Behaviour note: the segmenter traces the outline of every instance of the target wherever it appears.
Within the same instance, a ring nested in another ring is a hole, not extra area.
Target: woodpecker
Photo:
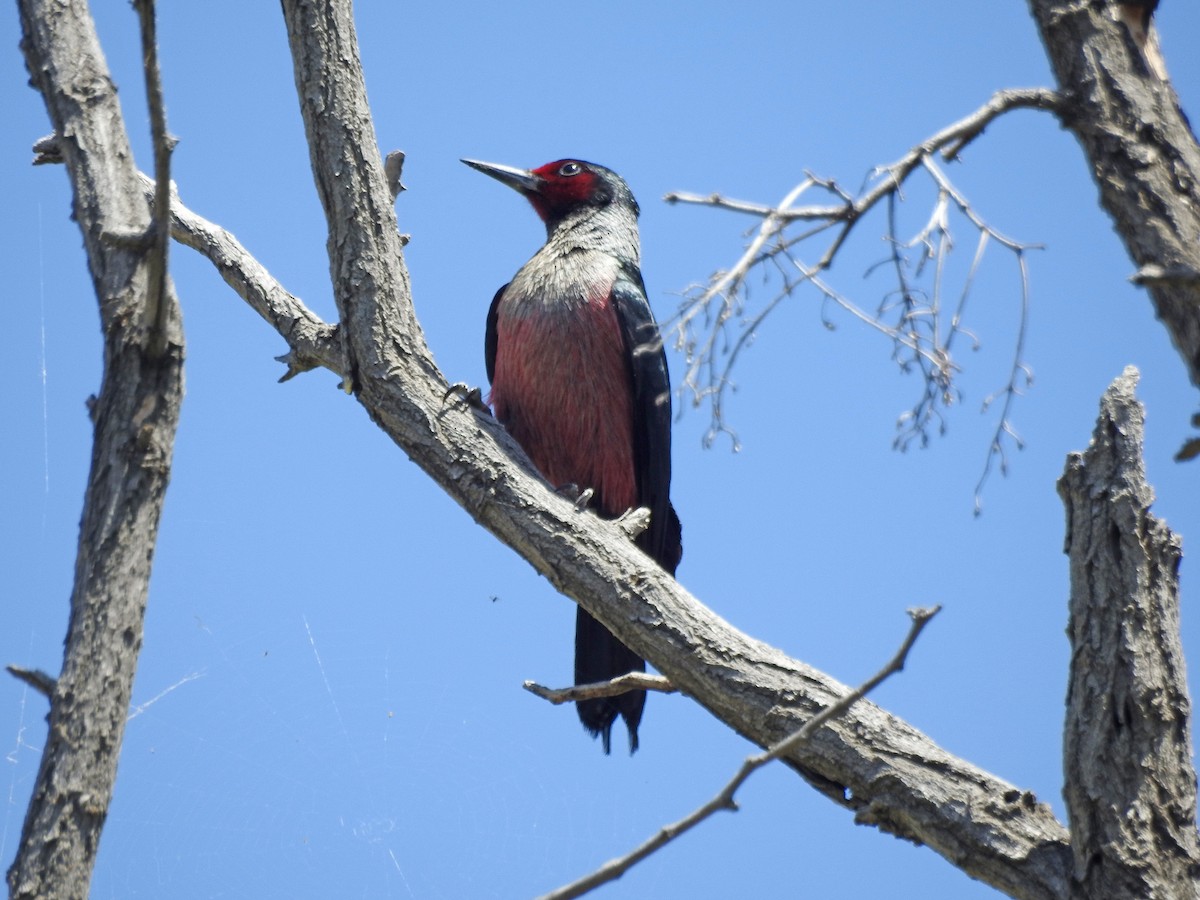
[[[485,352],[491,408],[551,485],[593,490],[592,506],[601,515],[612,519],[635,507],[650,509],[651,523],[635,542],[672,576],[682,555],[681,526],[669,499],[671,406],[668,372],[660,334],[649,305],[640,269],[639,208],[625,181],[608,168],[576,159],[563,159],[529,170],[466,159],[462,162],[524,194],[546,226],[547,241],[494,296],[486,319]],[[579,606],[576,620],[575,683],[586,684],[645,669],[645,662]],[[578,717],[592,737],[601,737],[605,754],[611,751],[611,731],[618,714],[627,725],[631,754],[637,749],[645,692],[577,702]]]

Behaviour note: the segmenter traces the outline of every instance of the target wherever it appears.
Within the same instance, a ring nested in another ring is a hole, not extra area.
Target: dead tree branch
[[[139,19],[144,77],[154,153],[154,168],[157,185],[152,208],[152,217],[148,238],[147,260],[149,276],[147,291],[146,324],[150,334],[149,351],[159,357],[166,352],[168,340],[165,326],[167,305],[164,298],[167,281],[170,240],[170,160],[175,141],[168,133],[158,57],[156,16],[154,0],[136,0],[133,4]]]
[[[1015,254],[1020,274],[1021,314],[1018,345],[1022,346],[1029,298],[1024,256],[1032,246],[1012,240],[987,223],[949,179],[934,157],[952,161],[997,118],[1018,108],[1062,112],[1062,97],[1047,89],[1000,90],[984,106],[917,145],[895,162],[878,167],[855,197],[834,181],[810,174],[774,207],[731,200],[717,195],[667,194],[666,202],[700,204],[762,217],[742,256],[727,270],[716,274],[706,284],[688,292],[671,322],[677,348],[683,352],[686,366],[680,390],[697,406],[708,402],[711,413],[707,442],[725,433],[738,445],[725,411],[726,396],[738,358],[771,312],[806,285],[814,288],[819,296],[890,339],[894,358],[902,371],[920,373],[923,392],[912,408],[898,419],[896,448],[928,441],[931,431],[944,429],[944,409],[961,399],[955,382],[959,368],[952,348],[960,334],[978,345],[962,320],[974,278],[987,248],[994,243]],[[896,286],[874,310],[861,306],[823,278],[858,223],[883,203],[888,207],[885,234],[890,251],[886,261],[895,270]],[[953,247],[952,218],[957,213],[979,234],[971,268],[952,307],[945,306],[945,267]],[[902,236],[896,215],[906,182],[917,172],[925,173],[937,195],[927,223],[912,236]],[[987,453],[980,489],[995,459],[1005,468],[1005,440],[1015,436],[1010,423],[1011,401],[1029,384],[1029,371],[1019,354],[1001,395],[1001,418]],[[747,286],[752,272],[775,278],[775,291],[757,309],[750,304]],[[827,232],[831,234],[814,263],[804,262],[799,250]],[[797,206],[799,199],[814,189],[833,202]]]
[[[183,387],[183,335],[174,289],[160,270],[166,259],[145,240],[153,223],[139,183],[115,91],[85,5],[21,0],[22,48],[33,83],[45,102],[73,188],[73,211],[82,233],[99,306],[104,344],[104,379],[93,407],[94,439],[91,468],[84,502],[63,667],[51,690],[48,734],[16,857],[7,874],[11,898],[85,899],[112,791],[142,636],[150,570],[170,467]]]
[[[1058,488],[1067,512],[1066,551],[1070,559],[1071,592],[1068,634],[1072,646],[1065,733],[1065,796],[1069,813],[1074,866],[1070,897],[1194,897],[1200,895],[1200,849],[1196,829],[1196,774],[1192,762],[1190,707],[1179,621],[1179,567],[1182,551],[1180,539],[1149,511],[1155,495],[1146,481],[1142,453],[1145,411],[1135,397],[1138,372],[1131,367],[1113,382],[1101,400],[1099,418],[1088,450],[1070,455]]]
[[[674,581],[647,563],[620,525],[584,516],[521,463],[523,455],[496,422],[466,406],[443,404],[446,389],[428,390],[417,374],[392,350],[394,376],[370,385],[383,400],[367,410],[383,429],[481,523],[548,575],[555,587],[584,604],[678,683],[674,674],[686,670],[687,692],[742,734],[766,746],[793,734],[802,721],[839,701],[846,689],[834,680],[741,634],[703,607]],[[1013,896],[1054,897],[1066,871],[1065,831],[1049,810],[1030,795],[947,754],[908,725],[867,703],[848,713],[844,732],[828,746],[795,749],[787,758],[835,802],[857,811],[862,820],[952,852],[960,825],[978,854],[969,861],[972,874],[996,884],[1030,884]],[[230,238],[210,223],[198,249],[220,267],[230,263],[220,252]],[[284,335],[287,322],[309,320],[290,306],[286,317],[269,310],[263,317]],[[636,624],[641,615],[674,626],[652,630],[652,645]],[[405,423],[422,421],[408,406],[415,405],[439,424],[435,432]],[[238,258],[233,281],[256,268],[251,260]],[[260,286],[241,295],[252,304],[262,302]],[[971,797],[958,807],[945,804],[946,796]],[[298,300],[276,285],[273,289],[303,309]],[[795,710],[780,709],[782,696]],[[176,204],[176,220],[188,218]]]
[[[761,746],[773,746],[848,696],[846,686],[731,627],[638,552],[620,525],[583,514],[539,479],[518,447],[496,422],[468,406],[444,405],[447,383],[433,362],[414,314],[388,182],[375,143],[348,0],[283,0],[297,86],[318,188],[328,221],[333,286],[339,312],[337,333],[239,257],[245,251],[204,233],[198,244],[295,351],[301,330],[305,349],[294,371],[319,364],[339,373],[373,420],[468,512],[721,721]],[[146,235],[152,219],[136,184],[111,85],[86,15],[78,6],[21,0],[27,65],[46,100],[75,189],[75,203],[99,295],[106,340],[106,376],[96,408],[96,448],[84,514],[67,657],[53,688],[50,735],[10,885],[14,896],[83,896],[108,800],[141,630],[147,580],[181,390],[182,337],[169,281],[165,286],[167,350],[155,359],[142,326],[148,280],[145,248],[130,236]],[[944,751],[919,731],[863,699],[809,738],[779,751],[791,767],[860,822],[929,846],[965,872],[1015,897],[1066,897],[1073,866],[1065,828],[1034,797]],[[979,224],[937,177],[933,152],[958,153],[998,112],[939,147],[916,154],[916,163],[939,185],[939,208],[909,246],[927,263],[948,243],[943,212],[958,207],[981,233],[980,246],[1009,239]],[[802,266],[784,248],[771,262],[834,300],[837,294],[818,279],[853,226],[842,217],[813,224],[811,235],[834,227],[833,242],[814,266]],[[928,336],[909,322],[892,339],[936,371],[950,363],[931,352]],[[879,173],[870,190],[898,197],[899,162]],[[808,189],[824,190],[844,209],[859,203],[830,182],[811,177]],[[108,143],[96,141],[90,116],[103,116]],[[1045,108],[1059,108],[1056,96],[1045,91]],[[77,777],[79,755],[92,767]],[[847,305],[868,321],[880,316]],[[768,253],[781,232],[761,245]]]
[[[560,705],[568,702],[617,696],[634,690],[653,691],[664,693],[676,693],[676,688],[663,676],[640,672],[631,672],[607,681],[553,689],[532,681],[525,681],[523,685],[524,689],[555,705]]]
[[[285,381],[300,373],[321,366],[343,377],[348,365],[335,326],[326,323],[301,301],[281,286],[232,234],[193,212],[180,201],[173,188],[171,194],[171,236],[178,242],[195,250],[210,261],[227,284],[287,342],[290,352],[278,358],[289,367],[280,380]],[[153,201],[156,189],[155,181],[139,173],[140,184],[148,200]]]
[[[348,3],[304,4],[290,0],[285,6],[303,111],[312,143],[319,188],[335,239],[329,241],[341,320],[335,340],[321,321],[266,276],[228,236],[190,220],[178,207],[172,229],[214,260],[226,278],[291,344],[297,327],[317,348],[307,360],[343,374],[373,419],[476,518],[660,668],[671,681],[741,733],[767,747],[846,694],[839,683],[739,633],[703,607],[632,547],[620,526],[577,514],[571,504],[546,487],[502,428],[468,408],[445,408],[446,383],[432,362],[413,313],[390,196],[370,127]],[[860,820],[932,846],[974,875],[1020,896],[1054,897],[1066,875],[1065,831],[1048,809],[1006,783],[951,756],[900,721],[864,701],[827,729],[831,739],[791,749],[787,761],[834,801],[856,811]],[[661,623],[652,630],[638,625],[646,620]]]
[[[498,423],[467,405],[442,403],[449,385],[434,365],[413,312],[394,211],[370,119],[349,6],[347,0],[283,0],[300,102],[330,236],[327,242],[348,362],[347,381],[374,421],[478,522],[533,564],[559,590],[576,600],[680,689],[740,733],[764,747],[776,743],[846,693],[846,687],[734,629],[702,605],[632,545],[620,525],[580,514],[531,470],[525,456]],[[786,759],[832,800],[855,811],[859,820],[927,844],[973,875],[1021,897],[1061,897],[1068,870],[1067,834],[1048,808],[1010,785],[945,752],[912,728],[864,700],[821,732],[826,737],[791,750]]]
[[[40,669],[31,669],[10,663],[5,668],[11,675],[48,698],[52,698],[56,680]]]
[[[736,792],[755,771],[771,762],[784,756],[793,748],[810,740],[815,733],[829,721],[843,714],[853,705],[889,677],[903,669],[909,652],[926,625],[942,608],[938,607],[910,610],[911,624],[908,634],[896,654],[876,675],[812,718],[795,732],[764,751],[747,758],[732,779],[710,800],[679,821],[663,827],[652,837],[625,856],[613,859],[583,878],[543,895],[539,900],[570,900],[588,893],[606,883],[616,880],[635,865],[719,811],[737,811]]]
[[[1157,318],[1162,321],[1186,366],[1192,383],[1200,388],[1200,281],[1194,274],[1200,271],[1200,149],[1172,85],[1157,73],[1132,39],[1126,26],[1111,15],[1110,4],[1073,3],[1062,0],[1030,0],[1029,4],[1061,91],[1072,99],[1062,121],[1079,142],[1098,188],[1100,200],[1147,288]]]

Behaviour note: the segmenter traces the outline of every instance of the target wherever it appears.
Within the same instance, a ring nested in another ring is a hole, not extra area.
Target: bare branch
[[[772,216],[788,221],[799,219],[833,219],[846,220],[859,218],[902,183],[921,162],[940,151],[947,161],[955,160],[966,146],[981,134],[993,120],[1015,109],[1030,108],[1061,113],[1065,105],[1060,95],[1047,87],[1027,89],[1007,89],[998,91],[980,108],[915,146],[896,162],[876,168],[875,175],[888,175],[887,181],[881,181],[857,200],[844,196],[848,202],[834,206],[794,208],[785,203],[772,207],[725,198],[715,193],[703,195],[683,192],[671,192],[664,196],[665,202],[706,205],[763,217]]]
[[[765,745],[794,734],[797,721],[828,709],[847,694],[835,681],[732,629],[639,555],[619,526],[574,513],[570,503],[548,492],[501,429],[487,418],[438,404],[447,385],[430,358],[412,310],[395,221],[372,135],[348,2],[284,0],[301,102],[330,228],[331,259],[341,323],[339,335],[305,309],[288,323],[288,298],[259,296],[265,318],[282,333],[294,326],[329,330],[306,361],[339,371],[374,420],[476,518],[643,655],[658,663],[673,683],[738,731]],[[906,724],[864,700],[827,725],[832,747],[815,748],[805,740],[785,750],[790,763],[835,802],[855,811],[860,820],[930,846],[970,874],[1022,897],[1062,897],[1072,871],[1065,833],[1048,808],[1002,781],[946,753]],[[105,390],[96,406],[98,458],[113,459],[129,449],[129,422],[144,445],[128,465],[151,502],[137,506],[131,533],[138,537],[126,596],[112,589],[102,599],[109,618],[136,647],[151,547],[167,468],[178,384],[178,354],[167,353],[171,365],[147,373],[151,382],[133,406]],[[77,189],[76,204],[98,287],[114,288],[99,273],[99,235],[136,235],[150,226],[144,215],[108,215],[77,176],[92,150],[87,129],[61,126],[81,114],[66,100],[56,107],[46,91],[54,70],[26,46],[31,72],[46,94]],[[830,302],[840,302],[818,279],[851,229],[845,218],[818,223],[798,239],[779,232],[762,247],[762,260],[776,267],[791,289],[812,282]],[[935,276],[934,298],[923,306],[916,290],[899,305],[905,328],[894,327],[896,342],[933,366],[950,365],[933,353],[920,321],[942,307],[942,286]],[[944,189],[928,225],[909,243],[937,272],[950,241],[945,216],[955,192]],[[144,261],[118,239],[107,247],[115,272],[144,287]],[[789,253],[797,243],[831,228],[834,240],[816,265],[806,266]],[[104,631],[92,651],[102,669],[94,684],[119,697],[123,684],[112,685],[111,631]],[[102,821],[107,794],[84,801],[74,784],[57,809]],[[104,525],[90,485],[81,544],[81,570]],[[94,752],[94,733],[74,731],[65,715],[50,733],[68,751]],[[52,718],[89,682],[65,665],[52,704]],[[62,843],[47,850],[40,869],[68,876]],[[61,17],[65,5],[22,0],[22,23],[30,34],[28,8]],[[92,597],[73,598],[72,636],[95,605]],[[13,867],[14,895],[45,895]],[[811,177],[814,185],[849,203],[856,203],[835,184]],[[982,227],[975,260],[1000,235]],[[962,331],[957,316],[949,335],[934,325],[933,347]],[[112,100],[101,79],[101,90],[85,97],[99,109]],[[886,172],[884,196],[898,197],[897,172]],[[957,153],[983,126],[944,148],[943,154]],[[39,792],[34,805],[58,802]],[[167,327],[176,328],[172,299]],[[125,512],[118,503],[103,511]]]
[[[183,338],[178,304],[168,280],[156,281],[165,258],[141,245],[108,240],[113,234],[146,235],[151,227],[151,216],[138,182],[120,108],[85,4],[22,0],[19,5],[27,70],[44,100],[58,140],[57,153],[66,163],[73,190],[73,211],[83,237],[99,306],[104,345],[104,381],[91,411],[94,424],[93,456],[84,503],[62,670],[52,688],[47,739],[16,856],[8,872],[9,895],[17,900],[86,898],[102,828],[110,802],[141,642],[151,566],[170,468],[182,394]]]
[[[807,284],[824,299],[884,334],[893,343],[893,356],[902,371],[918,371],[922,379],[922,397],[899,419],[896,447],[903,450],[915,439],[925,444],[932,426],[943,427],[943,409],[960,399],[954,380],[959,369],[951,350],[956,336],[965,331],[963,312],[985,249],[993,242],[1018,255],[1031,248],[996,231],[977,213],[934,161],[935,154],[952,161],[998,117],[1014,109],[1029,108],[1061,112],[1064,104],[1058,94],[1045,88],[999,91],[982,107],[910,149],[902,158],[874,170],[857,196],[811,173],[774,207],[734,200],[717,195],[667,194],[667,202],[698,204],[761,217],[763,221],[734,265],[687,293],[670,325],[676,331],[676,346],[685,353],[686,367],[679,392],[690,394],[693,406],[708,402],[712,413],[706,443],[725,433],[738,442],[725,417],[725,394],[738,358],[773,309]],[[866,311],[820,277],[831,265],[858,223],[886,200],[888,259],[896,274],[897,286],[874,313]],[[963,217],[979,234],[976,254],[953,315],[948,319],[942,305],[944,268],[952,248],[951,211]],[[905,182],[918,170],[926,174],[938,193],[927,223],[914,235],[906,238],[899,233],[897,209]],[[751,273],[763,268],[778,279],[778,289],[755,312],[748,309],[747,279]],[[1002,419],[988,452],[983,481],[1012,430],[1008,419]],[[832,232],[815,263],[804,262],[798,248],[828,231]],[[1027,384],[1019,379],[1026,366],[1020,361],[1003,393],[1008,402]],[[797,206],[800,196],[815,189],[836,202]],[[917,283],[932,261],[932,285],[926,291]],[[789,226],[800,221],[808,227],[797,235],[788,232]],[[733,339],[727,335],[732,327],[739,332]],[[1006,415],[1011,409],[1010,401],[1002,406]]]
[[[808,741],[817,730],[833,719],[842,715],[852,706],[891,675],[903,669],[909,652],[923,629],[942,608],[938,606],[908,611],[912,621],[908,634],[896,654],[876,675],[817,714],[795,732],[761,753],[747,758],[732,779],[710,800],[682,819],[663,828],[648,840],[624,856],[611,860],[589,875],[542,896],[539,900],[569,900],[583,895],[606,883],[616,880],[635,865],[720,810],[736,811],[738,807],[735,798],[736,792],[754,771],[784,756],[800,744]]]
[[[533,470],[521,449],[492,417],[477,414],[468,404],[444,402],[449,385],[432,361],[413,310],[386,179],[375,143],[347,0],[283,0],[300,101],[330,232],[331,269],[341,317],[339,335],[347,349],[346,380],[373,420],[478,522],[534,565],[556,589],[571,597],[679,688],[735,730],[763,746],[771,746],[847,693],[845,686],[737,630],[707,609],[633,545],[620,524],[577,513],[571,501],[555,493]],[[859,820],[928,845],[976,878],[1026,897],[1057,898],[1070,869],[1064,829],[1050,809],[1008,783],[940,749],[929,738],[867,701],[862,701],[822,731],[831,737],[792,748],[787,761],[832,801],[854,812]]]
[[[1179,566],[1182,553],[1180,539],[1149,510],[1155,495],[1145,479],[1143,456],[1144,410],[1134,395],[1139,373],[1130,366],[1105,392],[1091,444],[1085,452],[1070,454],[1058,488],[1067,512],[1066,551],[1070,559],[1071,590],[1068,634],[1072,647],[1064,746],[1065,788],[1075,866],[1071,897],[1194,897],[1200,895],[1200,849],[1196,828],[1196,774],[1192,761],[1190,705],[1180,630]]]
[[[443,393],[447,386],[423,341],[413,343],[412,336],[422,334],[413,307],[392,198],[371,121],[351,4],[346,0],[307,3],[283,0],[284,17],[292,50],[297,88],[318,190],[330,231],[330,262],[346,357],[344,380],[348,390],[357,394],[363,387],[366,369],[376,378],[385,375],[388,364],[381,349],[395,341],[413,355],[411,361],[426,375],[425,389],[436,383]],[[315,91],[337,91],[340,110],[304,94],[310,83]],[[385,229],[382,234],[370,233],[377,228]]]
[[[167,280],[170,237],[170,162],[175,140],[168,135],[158,54],[154,0],[133,0],[139,19],[145,84],[153,144],[155,176],[157,184],[153,202],[153,212],[149,235],[146,319],[148,334],[147,345],[149,353],[156,358],[166,352],[167,340],[165,291]]]
[[[55,685],[55,679],[40,669],[30,669],[10,663],[5,669],[13,676],[48,698],[52,698]]]
[[[316,362],[341,372],[374,421],[475,519],[534,565],[556,588],[577,601],[636,652],[653,662],[669,680],[731,727],[766,747],[792,734],[803,721],[843,698],[847,689],[832,679],[735,630],[700,604],[633,545],[621,525],[577,513],[572,503],[549,489],[502,426],[464,404],[446,403],[448,384],[431,360],[412,307],[390,196],[370,125],[347,2],[301,3],[285,0],[285,14],[296,63],[298,88],[331,232],[332,269],[342,322],[329,354],[344,346],[349,352]],[[928,845],[976,878],[1028,897],[1058,897],[1069,870],[1065,831],[1050,809],[1008,783],[949,754],[902,721],[863,700],[829,727],[832,742],[792,748],[788,762],[831,800],[853,811],[860,821]],[[312,330],[323,325],[265,275],[262,279],[237,245],[204,250],[240,292],[281,332],[293,324]],[[201,230],[205,242],[231,238]],[[191,227],[177,209],[177,226]]]
[[[1028,0],[1061,91],[1071,97],[1071,111],[1062,121],[1079,142],[1096,183],[1100,200],[1148,290],[1157,318],[1164,324],[1195,386],[1200,387],[1200,279],[1193,274],[1200,271],[1200,146],[1170,82],[1147,71],[1149,46],[1130,41],[1127,26],[1112,16],[1114,4],[1067,4],[1057,0]],[[1151,28],[1149,39],[1158,41]]]
[[[823,221],[828,219],[839,220],[847,216],[846,205],[814,206],[797,207],[781,202],[777,207],[727,198],[717,193],[702,195],[685,192],[670,192],[663,196],[664,203],[673,204],[703,205],[725,210],[748,214],[763,218],[773,217],[786,222],[801,220],[812,220]]]
[[[945,160],[952,161],[997,118],[1015,109],[1030,108],[1061,113],[1065,104],[1058,93],[1047,88],[1007,89],[998,91],[980,108],[912,148],[905,156],[888,166],[881,166],[876,172],[890,174],[894,186],[902,183],[921,161],[940,151]],[[671,192],[664,196],[665,202],[707,205],[764,217],[775,216],[791,221],[797,219],[858,218],[890,191],[886,183],[880,183],[860,200],[837,206],[792,208],[784,204],[774,207],[728,199],[716,193],[704,195],[682,192]]]
[[[1029,285],[1026,258],[1023,250],[1016,250],[1020,271],[1020,316],[1011,369],[1007,383],[999,393],[1003,401],[995,432],[989,445],[983,470],[974,490],[975,515],[979,515],[982,510],[982,491],[994,462],[998,463],[1002,474],[1007,474],[1007,462],[1004,439],[1009,438],[1013,440],[1018,450],[1023,448],[1024,442],[1011,424],[1011,409],[1015,399],[1033,380],[1032,370],[1023,362],[1029,311]],[[995,393],[984,399],[984,410],[997,399]]]
[[[171,236],[180,243],[193,249],[211,261],[227,284],[287,341],[291,351],[279,359],[288,365],[288,370],[280,380],[284,381],[301,372],[320,366],[342,376],[347,370],[344,352],[335,327],[324,322],[301,301],[280,285],[231,233],[189,210],[172,190],[171,205]],[[140,174],[140,184],[148,199],[155,196],[155,181]]]
[[[607,681],[556,689],[528,680],[523,683],[524,689],[556,705],[569,702],[618,696],[631,691],[640,690],[674,694],[677,690],[668,679],[662,676],[641,672],[631,672]]]

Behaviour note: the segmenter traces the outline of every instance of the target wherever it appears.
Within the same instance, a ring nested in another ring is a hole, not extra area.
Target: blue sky
[[[551,708],[519,689],[526,677],[557,685],[569,680],[573,611],[530,567],[476,526],[383,436],[325,372],[277,385],[283,344],[191,251],[175,247],[171,260],[188,336],[188,389],[156,563],[132,714],[93,886],[93,897],[516,897],[536,894],[583,874],[709,798],[752,748],[686,699],[650,697],[637,757],[604,757],[566,708]],[[676,424],[674,498],[686,531],[680,582],[737,626],[852,684],[873,673],[905,634],[907,606],[944,604],[904,671],[874,697],[949,749],[1053,804],[1061,817],[1060,738],[1067,663],[1064,515],[1054,487],[1068,452],[1087,446],[1100,393],[1127,363],[1140,367],[1155,510],[1190,544],[1200,533],[1196,467],[1172,463],[1197,397],[1102,211],[1079,149],[1048,115],[1023,111],[994,124],[949,172],[993,226],[1046,249],[1030,255],[1032,303],[1026,355],[1036,380],[1013,414],[1027,447],[985,488],[983,516],[973,518],[973,495],[995,420],[977,409],[1006,378],[1018,314],[1018,283],[1011,257],[990,253],[967,316],[982,348],[964,357],[963,400],[927,450],[891,451],[894,424],[920,386],[894,369],[886,341],[835,312],[826,330],[817,298],[802,293],[777,311],[739,366],[729,414],[744,446],[701,448],[706,411],[688,409]],[[683,289],[736,260],[750,219],[658,201],[669,190],[712,192],[763,202],[777,201],[809,170],[856,188],[865,174],[1006,87],[1050,84],[1043,52],[1023,4],[864,3],[691,4],[686,17],[666,4],[512,5],[359,3],[358,26],[380,147],[409,154],[399,211],[418,313],[437,361],[450,379],[484,384],[483,318],[493,293],[541,243],[541,224],[519,197],[457,162],[463,156],[527,166],[575,155],[619,170],[641,201],[644,275],[659,318],[670,316]],[[41,101],[27,86],[12,8],[0,20],[0,97],[7,352],[0,357],[0,413],[6,423],[0,520],[0,660],[58,671],[90,437],[83,401],[99,386],[97,317],[62,170],[28,167],[31,143],[49,130]],[[324,226],[309,167],[277,5],[222,2],[162,5],[160,33],[170,128],[180,138],[173,169],[184,203],[231,230],[285,286],[332,320]],[[963,898],[996,896],[931,853],[862,827],[780,766],[756,775],[741,793],[741,812],[716,818],[603,891],[612,898],[764,896]],[[45,701],[11,679],[0,679],[0,858],[11,861],[44,736]],[[134,15],[126,3],[103,3],[98,23],[142,167],[149,165]],[[1200,8],[1170,1],[1159,15],[1166,57],[1186,108],[1200,100]],[[865,221],[829,279],[867,307],[890,288],[884,274],[862,275],[884,253],[881,219]],[[913,186],[905,219],[914,231],[928,214],[928,190]],[[1184,558],[1184,645],[1200,647]],[[959,223],[959,257],[970,254],[974,237]]]

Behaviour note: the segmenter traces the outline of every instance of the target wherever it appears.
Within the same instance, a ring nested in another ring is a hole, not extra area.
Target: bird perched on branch
[[[525,195],[547,227],[547,242],[494,297],[486,321],[485,354],[492,409],[550,484],[593,490],[592,506],[609,519],[641,506],[651,510],[650,524],[635,542],[668,573],[674,574],[682,552],[680,523],[670,502],[670,387],[661,338],[648,302],[640,270],[639,209],[626,183],[609,168],[570,158],[528,170],[470,160],[462,161]],[[645,668],[645,662],[579,606],[576,624],[575,681],[580,684],[602,681]],[[601,736],[606,754],[611,750],[611,728],[619,714],[628,728],[631,753],[637,749],[645,692],[577,702],[578,717],[593,736]]]

